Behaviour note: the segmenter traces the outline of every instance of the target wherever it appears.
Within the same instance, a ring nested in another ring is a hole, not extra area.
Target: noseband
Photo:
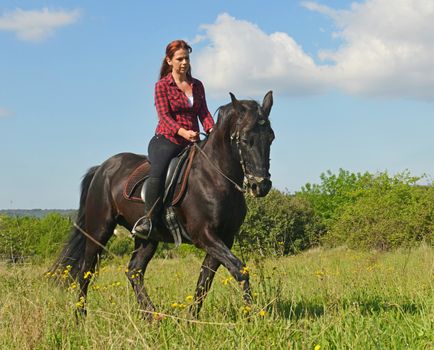
[[[257,182],[258,183],[260,183],[265,180],[270,180],[269,176],[265,177],[261,177],[249,174],[247,172],[244,159],[243,156],[240,146],[240,134],[238,130],[237,130],[230,136],[231,142],[235,140],[235,146],[238,152],[240,158],[240,162],[244,176],[244,178],[243,182],[246,186],[249,182],[249,180],[253,180]]]

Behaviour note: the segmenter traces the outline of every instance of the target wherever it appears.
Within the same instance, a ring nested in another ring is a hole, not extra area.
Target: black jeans
[[[163,136],[159,135],[155,135],[150,141],[148,147],[148,156],[151,163],[150,178],[158,178],[163,180],[166,174],[167,169],[171,159],[177,155],[183,150],[184,146],[175,144]]]

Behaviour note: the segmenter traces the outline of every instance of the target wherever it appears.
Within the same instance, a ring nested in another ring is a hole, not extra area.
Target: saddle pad
[[[150,165],[149,161],[145,161],[145,162],[141,164],[136,168],[134,170],[129,176],[125,184],[124,188],[123,195],[125,199],[134,201],[143,202],[140,194],[142,185],[147,176],[149,175]]]

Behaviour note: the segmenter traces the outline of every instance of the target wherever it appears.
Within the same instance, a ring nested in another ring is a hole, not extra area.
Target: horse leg
[[[84,232],[90,237],[86,237],[86,244],[83,264],[78,275],[79,287],[80,287],[79,294],[79,298],[77,303],[76,316],[87,316],[86,305],[88,288],[95,271],[95,267],[103,248],[106,244],[113,233],[116,223],[115,219],[113,218],[109,209],[107,209],[104,215],[100,217],[96,215],[91,216],[92,221],[86,219],[87,232]]]
[[[158,241],[147,240],[137,237],[135,239],[135,249],[130,260],[126,274],[135,293],[140,309],[143,313],[143,318],[152,319],[155,308],[147,293],[144,283],[144,275],[148,264],[154,255],[158,245]]]
[[[225,266],[236,281],[242,285],[244,293],[243,297],[246,302],[250,304],[253,302],[249,279],[249,272],[244,263],[232,253],[229,247],[217,236],[208,230],[206,230],[203,240],[198,245],[206,251],[211,256]]]
[[[212,255],[207,254],[202,264],[199,276],[195,293],[194,304],[191,306],[190,311],[193,315],[193,316],[197,318],[202,306],[204,300],[210,288],[214,278],[216,272],[218,268],[221,264],[218,260],[211,256]]]
[[[78,301],[76,305],[76,316],[86,316],[87,312],[86,308],[87,294],[89,285],[93,275],[95,271],[95,267],[102,249],[100,246],[93,242],[88,240],[86,243],[86,249],[84,262],[79,273],[78,279],[80,288]]]

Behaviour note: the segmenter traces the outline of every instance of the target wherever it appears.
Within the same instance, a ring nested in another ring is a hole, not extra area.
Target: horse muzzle
[[[272,186],[272,183],[269,177],[261,177],[250,175],[246,175],[246,180],[248,192],[253,196],[256,197],[263,197],[267,195],[270,190]]]

